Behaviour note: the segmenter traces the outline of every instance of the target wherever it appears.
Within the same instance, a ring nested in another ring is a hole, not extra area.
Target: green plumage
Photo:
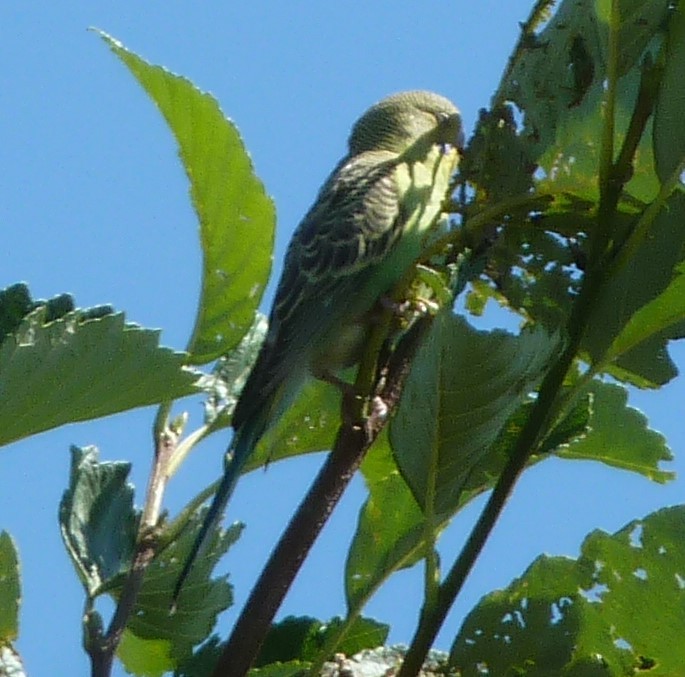
[[[219,518],[246,461],[260,438],[284,413],[309,378],[333,375],[358,361],[369,331],[372,311],[380,298],[390,292],[421,252],[425,228],[435,220],[457,158],[454,147],[461,143],[461,121],[457,110],[449,100],[430,92],[416,91],[393,95],[372,106],[354,125],[348,143],[349,150],[322,187],[315,202],[293,234],[270,316],[267,337],[234,411],[232,424],[235,430],[225,474],[176,589],[181,586],[204,539]]]

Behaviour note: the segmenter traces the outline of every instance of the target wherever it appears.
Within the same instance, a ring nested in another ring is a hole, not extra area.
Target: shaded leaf
[[[362,465],[362,471],[369,489],[369,496],[360,511],[356,531],[347,557],[345,569],[345,590],[348,613],[359,610],[378,587],[394,572],[413,565],[425,555],[425,518],[411,491],[400,474],[387,441],[385,434],[367,455]]]
[[[0,646],[9,644],[18,637],[19,623],[19,606],[21,591],[18,556],[17,552],[9,533],[3,530],[0,534]],[[0,658],[0,668],[2,665],[2,658]]]
[[[579,559],[540,556],[521,578],[515,580],[507,589],[494,592],[483,598],[465,620],[452,648],[449,664],[464,676],[513,674],[545,677],[552,674],[569,675],[576,677],[637,674],[644,670],[653,675],[676,675],[685,663],[685,646],[681,640],[685,619],[685,590],[682,567],[685,556],[685,506],[662,510],[630,523],[612,536],[597,530],[586,538]]]
[[[394,460],[386,439],[382,437],[362,463],[362,469],[369,491],[369,497],[360,512],[356,532],[347,558],[345,572],[345,587],[348,613],[360,609],[385,580],[396,571],[412,566],[427,554],[427,548],[433,545],[426,540],[429,533],[433,539],[448,524],[453,514],[441,515],[437,524],[433,521],[427,525],[425,516],[400,473]],[[454,514],[476,497],[494,486],[508,459],[530,411],[532,400],[528,398],[506,422],[498,437],[488,451],[473,468],[459,495]],[[590,415],[587,398],[581,398],[577,405],[552,431],[543,442],[538,454],[530,459],[529,466],[545,459],[552,452],[562,449],[583,436],[586,431]]]
[[[271,430],[261,439],[245,467],[245,472],[270,462],[302,454],[331,449],[340,423],[340,391],[329,384],[316,380],[312,380],[306,384],[294,403]]]
[[[504,331],[484,332],[476,331],[463,320],[448,312],[437,317],[429,334],[414,359],[398,410],[390,425],[390,439],[399,468],[422,509],[435,515],[452,514],[459,504],[460,496],[471,474],[496,439],[508,419],[539,381],[557,344],[544,330],[525,331],[517,337]]]
[[[33,301],[28,288],[24,283],[18,283],[0,291],[0,343],[20,326],[23,319],[33,311],[40,307],[45,307],[45,323],[51,322],[62,317],[75,309],[73,298],[67,294],[63,294],[46,301],[42,300]],[[82,312],[88,313],[86,318],[90,319],[114,312],[109,306],[100,306]]]
[[[662,182],[666,182],[672,174],[685,159],[685,127],[683,123],[683,114],[685,110],[685,96],[683,92],[682,79],[685,68],[685,14],[680,6],[673,14],[668,24],[668,33],[666,48],[665,68],[659,90],[654,121],[654,148],[657,174]]]
[[[315,659],[326,644],[330,636],[336,634],[344,620],[336,617],[325,623],[314,618],[304,616],[300,617],[289,616],[272,626],[265,640],[255,667],[262,667],[277,663],[287,663],[293,661],[311,661]],[[336,648],[337,652],[353,655],[364,649],[377,647],[383,644],[387,638],[389,626],[367,618],[360,618],[354,621],[343,639]]]
[[[583,342],[583,347],[588,353],[593,363],[599,363],[613,375],[640,387],[659,387],[677,375],[677,370],[666,352],[667,339],[682,336],[685,332],[685,324],[681,321],[674,324],[682,304],[673,307],[674,317],[664,312],[664,301],[672,297],[672,292],[663,300],[659,300],[674,280],[674,273],[685,254],[685,194],[674,194],[652,224],[649,233],[628,264],[614,274],[602,290],[593,310]],[[642,312],[628,328],[634,315],[644,307],[651,308]],[[615,349],[612,345],[619,336],[621,341]],[[632,348],[626,338],[633,342]]]
[[[173,672],[175,677],[211,677],[215,666],[222,652],[223,648],[217,635],[213,635],[204,643],[188,658],[182,661],[177,671]]]
[[[250,670],[248,674],[249,677],[302,677],[306,672],[310,665],[308,662],[294,661],[290,661],[286,663],[275,663],[263,667]]]
[[[138,407],[173,399],[194,393],[197,374],[183,366],[186,355],[158,346],[159,332],[124,323],[124,314],[111,314],[95,319],[88,319],[88,311],[72,311],[46,325],[47,308],[40,307],[28,315],[9,337],[0,345],[0,445],[68,423],[96,418]]]
[[[192,202],[199,219],[203,262],[202,290],[195,327],[188,348],[190,363],[201,364],[211,361],[235,347],[249,327],[259,303],[270,273],[275,223],[275,207],[254,171],[251,160],[235,125],[225,117],[212,96],[199,90],[188,80],[173,74],[159,66],[153,66],[125,48],[111,37],[100,31],[100,36],[129,69],[162,113],[179,146],[179,153],[190,182]]]
[[[131,466],[129,462],[98,462],[99,452],[95,447],[71,447],[72,458],[69,487],[64,493],[60,503],[59,516],[61,534],[66,548],[89,598],[93,598],[130,569],[136,541],[139,515],[133,506],[133,486],[127,481]]]
[[[258,354],[268,329],[268,323],[266,317],[261,313],[257,312],[252,325],[236,347],[223,357],[218,360],[210,375],[202,377],[198,382],[197,386],[207,393],[207,398],[205,402],[205,423],[210,426],[211,431],[216,431],[230,425],[232,413]]]
[[[591,396],[591,413],[588,433],[557,451],[558,455],[564,458],[598,460],[608,465],[639,473],[654,481],[662,483],[674,479],[674,472],[663,471],[659,467],[659,462],[672,460],[672,455],[663,435],[649,428],[647,419],[640,411],[627,405],[628,394],[625,388],[616,385],[594,381],[588,391]]]
[[[132,615],[127,624],[127,630],[139,640],[149,640],[159,653],[160,663],[168,658],[176,669],[191,657],[194,646],[206,640],[212,631],[218,614],[230,606],[233,600],[232,591],[226,575],[210,578],[218,561],[238,538],[242,530],[242,524],[235,524],[225,531],[218,526],[211,535],[205,548],[197,559],[178,597],[175,612],[171,612],[172,594],[184,563],[199,531],[207,510],[203,509],[190,519],[178,537],[158,554],[146,571],[144,581]],[[140,647],[145,652],[146,642],[128,645]],[[125,662],[127,656],[119,655],[128,670],[133,668]],[[134,662],[142,659],[136,655]]]
[[[345,635],[341,642],[337,645],[336,650],[348,656],[354,655],[365,649],[372,649],[384,645],[387,640],[390,629],[390,626],[370,618],[358,617],[354,622]],[[335,618],[326,625],[324,636],[325,640],[327,635],[336,631],[337,627],[343,622],[342,619]]]
[[[675,276],[667,287],[655,298],[641,307],[634,313],[611,345],[606,359],[612,360],[634,349],[642,343],[669,330],[674,325],[682,325],[685,321],[685,263],[681,262],[675,266]]]

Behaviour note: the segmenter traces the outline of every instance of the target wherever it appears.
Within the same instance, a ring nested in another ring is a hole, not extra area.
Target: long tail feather
[[[253,426],[246,425],[237,431],[229,452],[232,457],[226,468],[219,487],[214,497],[176,583],[172,599],[172,608],[175,608],[177,600],[197,558],[207,543],[208,538],[214,531],[222,517],[225,507],[233,492],[243,468],[253,449],[256,437],[253,430]]]

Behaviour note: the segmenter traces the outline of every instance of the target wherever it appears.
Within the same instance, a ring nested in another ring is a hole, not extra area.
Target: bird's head
[[[350,156],[369,151],[378,151],[383,150],[401,153],[424,137],[432,143],[442,143],[462,147],[464,142],[460,113],[451,101],[437,94],[426,91],[407,91],[390,96],[373,105],[355,124],[348,140]]]

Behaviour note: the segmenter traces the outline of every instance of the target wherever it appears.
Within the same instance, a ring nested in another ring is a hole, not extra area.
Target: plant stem
[[[125,581],[115,610],[106,633],[102,636],[90,637],[87,643],[91,662],[91,677],[110,677],[115,653],[142,586],[145,571],[155,556],[158,544],[154,531],[158,521],[163,495],[168,480],[167,467],[175,449],[177,437],[169,432],[162,432],[156,435],[156,445],[152,471],[149,479],[145,504],[143,510],[138,535],[138,541],[131,569]],[[154,426],[156,431],[159,425],[159,419]]]
[[[569,333],[568,344],[546,375],[531,413],[518,438],[515,448],[488,501],[460,554],[440,586],[433,604],[424,603],[418,626],[397,677],[414,677],[419,671],[454,601],[481,551],[508,499],[516,482],[543,436],[554,412],[557,395],[578,351],[592,305],[603,276],[588,276],[568,321]]]
[[[382,370],[384,385],[378,394],[384,407],[373,410],[367,416],[365,409],[366,400],[359,397],[343,397],[342,422],[334,446],[314,482],[273,551],[236,623],[213,673],[213,677],[243,677],[255,660],[265,636],[275,615],[309,551],[360,464],[366,452],[385,426],[390,411],[397,405],[412,357],[432,319],[424,316],[408,331]],[[368,382],[368,375],[360,372],[356,383]]]

